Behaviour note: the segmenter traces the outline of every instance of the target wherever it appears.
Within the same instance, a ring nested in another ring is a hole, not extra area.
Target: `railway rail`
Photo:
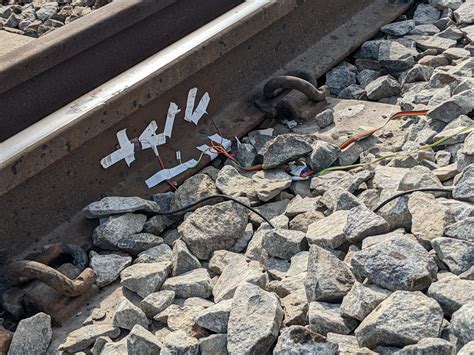
[[[15,244],[8,238],[1,238],[0,247],[5,260],[44,240],[52,242],[85,240],[94,227],[78,213],[84,205],[102,195],[145,195],[151,192],[144,183],[136,183],[138,178],[151,176],[156,170],[156,163],[151,154],[138,157],[133,169],[118,165],[105,171],[97,161],[111,152],[117,144],[116,132],[127,127],[128,137],[137,137],[152,119],[163,125],[170,101],[185,108],[188,90],[195,87],[202,93],[209,92],[212,98],[208,111],[222,131],[231,136],[242,136],[261,122],[265,116],[253,105],[252,100],[269,78],[296,70],[309,72],[317,79],[376,33],[381,26],[395,19],[412,4],[406,1],[364,0],[355,2],[333,1],[329,7],[325,1],[269,0],[247,1],[238,5],[236,1],[219,1],[216,7],[212,1],[196,10],[193,1],[162,1],[152,2],[136,0],[132,2],[114,2],[79,20],[38,39],[34,45],[20,49],[0,64],[2,141],[0,152],[0,209],[9,213],[2,226],[2,235],[15,236]],[[196,157],[195,147],[214,131],[213,125],[204,126],[198,130],[189,130],[186,122],[175,122],[174,132],[179,132],[172,143],[179,147],[183,156]],[[163,152],[162,156],[166,166],[174,165],[175,157],[173,152]],[[233,6],[228,12],[190,33],[193,29]],[[162,27],[170,28],[178,25],[179,31],[163,31]],[[184,179],[200,167],[182,174],[179,179]],[[183,21],[191,12],[197,21]],[[154,192],[167,188],[160,185]],[[107,30],[99,30],[107,22]],[[136,36],[146,36],[137,42]],[[67,80],[57,80],[61,77],[72,78]]]

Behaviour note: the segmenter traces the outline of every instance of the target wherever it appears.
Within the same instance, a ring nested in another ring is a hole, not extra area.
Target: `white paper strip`
[[[219,154],[212,149],[212,148],[207,145],[202,145],[195,148],[199,149],[198,150],[209,156],[211,160],[214,160],[218,155]]]
[[[197,88],[191,88],[188,94],[187,103],[184,119],[189,122],[193,122],[196,126],[199,121],[207,112],[207,108],[210,101],[210,97],[208,92],[205,93],[201,99],[195,111],[194,109],[197,92]]]
[[[217,133],[213,135],[208,137],[208,138],[217,143],[221,145],[227,150],[229,150],[231,146],[232,142],[229,140],[222,137],[218,134]]]
[[[161,170],[151,177],[145,181],[146,185],[151,188],[156,186],[164,181],[174,178],[176,176],[181,174],[190,168],[193,168],[197,164],[197,160],[192,159],[182,164],[178,165],[173,168]]]
[[[101,159],[101,163],[102,167],[106,169],[123,159],[124,159],[128,166],[135,160],[134,149],[134,144],[130,142],[128,138],[126,132],[126,128],[116,133],[120,148],[109,155]]]
[[[182,110],[173,102],[171,102],[169,108],[165,125],[164,131],[164,135],[170,138],[171,138],[174,122],[176,115]]]

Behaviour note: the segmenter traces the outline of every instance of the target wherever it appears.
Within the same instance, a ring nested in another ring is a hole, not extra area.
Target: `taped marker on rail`
[[[146,128],[142,133],[139,138],[142,148],[142,150],[148,149],[152,149],[156,156],[158,153],[157,147],[166,143],[166,137],[164,133],[156,134],[157,126],[156,121],[152,121]]]
[[[123,159],[124,159],[128,166],[135,160],[134,148],[134,144],[130,142],[129,137],[128,139],[126,132],[126,128],[116,133],[116,135],[119,143],[120,149],[119,149],[107,156],[101,159],[101,163],[102,167],[106,169]]]
[[[194,168],[198,163],[194,158],[182,164],[178,165],[173,168],[161,170],[145,181],[146,185],[150,188],[154,187],[163,182],[171,179],[181,174],[190,168]]]
[[[223,146],[227,151],[230,149],[232,142],[229,140],[220,136],[220,135],[216,133],[216,134],[213,135],[208,137],[210,139],[214,142],[219,144]]]
[[[208,92],[205,93],[201,99],[195,111],[194,109],[197,92],[198,88],[193,88],[188,92],[187,104],[185,112],[185,116],[184,119],[189,122],[191,122],[197,125],[199,121],[207,112],[207,108],[210,101],[210,97]]]
[[[164,135],[170,138],[171,138],[174,122],[176,115],[182,110],[173,102],[171,102],[169,108],[167,115],[167,117],[164,130]]]
[[[195,148],[197,149],[210,157],[211,160],[215,160],[213,159],[217,158],[218,154],[215,150],[207,145],[202,145]]]

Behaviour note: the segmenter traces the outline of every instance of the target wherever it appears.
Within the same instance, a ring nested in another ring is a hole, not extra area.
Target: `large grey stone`
[[[310,225],[316,221],[320,220],[325,218],[325,216],[322,212],[316,211],[311,211],[313,212],[308,212],[298,215],[291,220],[289,224],[289,229],[299,231],[306,233],[308,230],[309,225]]]
[[[463,170],[459,179],[456,183],[453,192],[453,197],[457,199],[469,202],[474,203],[474,164],[471,164]]]
[[[227,347],[230,354],[254,353],[259,354],[267,352],[276,340],[283,320],[283,312],[278,298],[275,294],[267,292],[255,285],[245,283],[237,288],[234,296],[228,324],[228,343]]]
[[[421,245],[406,237],[400,237],[381,242],[355,253],[351,261],[354,274],[362,279],[366,277],[372,282],[384,288],[391,290],[408,290],[413,291],[426,289],[436,278],[437,267],[435,262]]]
[[[388,76],[383,76],[378,78],[374,80],[366,86],[367,96],[370,100],[379,100],[383,98],[391,97],[400,94],[400,86],[398,82],[391,76],[387,75]]]
[[[320,176],[314,177],[311,181],[310,187],[315,195],[323,195],[326,191],[335,187],[339,187],[345,189],[350,192],[353,193],[359,188],[362,183],[366,181],[371,177],[371,173],[365,174],[352,174],[348,172],[342,171],[332,171],[334,172],[329,172]]]
[[[180,240],[176,240],[173,245],[172,268],[172,276],[176,276],[201,267],[199,260],[195,256],[191,254],[187,246],[184,242]]]
[[[449,208],[441,203],[431,194],[420,192],[415,192],[409,197],[408,208],[412,218],[412,226],[411,230],[414,235],[417,236],[425,247],[429,248],[431,240],[435,238],[442,237],[444,232],[445,227],[454,221],[449,212]],[[430,219],[426,217],[430,215]]]
[[[448,341],[443,339],[435,338],[424,338],[414,345],[409,345],[405,347],[401,350],[396,352],[394,355],[430,355],[434,354],[439,355],[456,355],[455,346]]]
[[[74,331],[69,334],[64,342],[60,345],[58,350],[70,353],[75,353],[85,349],[93,345],[97,338],[102,337],[108,337],[114,339],[120,335],[120,329],[109,324],[94,324],[82,327]]]
[[[307,311],[308,313],[308,304],[305,292],[302,288],[290,294],[285,297],[281,298],[281,304],[284,311],[284,326],[299,325],[308,325]]]
[[[24,354],[45,354],[52,339],[51,316],[41,312],[29,318],[21,319],[11,341],[8,353],[9,355]]]
[[[202,260],[209,260],[213,251],[231,248],[240,237],[244,234],[248,219],[248,210],[234,202],[224,202],[211,206],[205,206],[198,209],[178,227],[178,231],[182,236],[182,240],[186,243],[193,255]]]
[[[333,69],[326,74],[326,84],[329,88],[332,94],[338,95],[344,89],[352,84],[356,84],[356,74],[344,66],[340,66]]]
[[[444,230],[444,234],[448,237],[468,241],[474,243],[474,217],[469,217],[453,224],[448,225]]]
[[[245,261],[245,256],[241,254],[234,252],[223,250],[219,250],[214,252],[209,262],[208,267],[211,272],[217,275],[221,274],[227,265],[236,259],[240,259]]]
[[[454,16],[458,25],[463,24],[470,24],[474,23],[474,4],[473,2],[468,0],[464,3],[454,12]]]
[[[441,12],[432,6],[427,4],[419,4],[416,9],[414,15],[414,20],[416,25],[425,24],[431,24],[436,22],[440,17]]]
[[[263,238],[263,247],[269,255],[283,259],[290,260],[292,256],[300,252],[308,249],[308,246],[305,233],[297,231],[293,231],[284,229],[273,229],[266,233]]]
[[[181,305],[173,304],[155,316],[154,320],[162,323],[166,323],[168,328],[172,331],[183,330],[192,335],[195,334],[207,334],[207,332],[198,326],[195,322],[195,318],[206,306],[202,304],[186,304],[188,300],[198,300],[202,303],[202,299],[194,299],[192,298],[187,300]],[[213,302],[206,301],[211,304]]]
[[[340,305],[336,304],[321,302],[311,302],[309,305],[308,315],[309,319],[309,329],[322,335],[326,336],[328,332],[333,332],[341,334],[350,334],[357,326],[358,322],[354,319],[342,317],[340,311]]]
[[[160,353],[161,345],[163,345],[159,342],[158,338],[146,329],[141,326],[142,325],[136,324],[132,329],[127,338],[127,348],[129,354],[152,355]]]
[[[310,143],[306,137],[293,134],[284,134],[278,136],[271,141],[268,142],[263,149],[262,153],[263,157],[263,169],[270,169],[278,167],[286,163],[299,158],[312,152],[312,148]]]
[[[338,345],[327,341],[326,338],[302,326],[294,325],[287,328],[283,329],[278,339],[278,341],[273,351],[274,355],[305,354],[315,354],[336,355],[338,352]]]
[[[318,126],[322,129],[323,129],[329,126],[334,123],[334,118],[333,111],[330,109],[326,109],[315,116],[314,120],[315,120]]]
[[[47,2],[42,5],[40,9],[36,12],[36,15],[38,19],[44,22],[45,21],[51,17],[57,12],[58,8],[58,2]]]
[[[213,332],[218,333],[227,333],[227,329],[228,325],[229,317],[232,307],[232,299],[228,299],[220,302],[211,307],[207,308],[198,314],[195,319],[196,323],[200,326]]]
[[[307,296],[308,302],[317,301],[337,302],[341,300],[350,290],[355,280],[347,264],[340,260],[330,252],[313,244],[310,249],[308,263],[308,268],[304,284]]]
[[[431,284],[428,290],[428,295],[438,301],[441,306],[447,315],[450,316],[462,306],[467,303],[474,300],[474,281],[461,279],[451,274],[446,275],[442,274],[443,278],[438,275],[438,281]]]
[[[199,339],[200,351],[200,355],[217,355],[215,354],[223,355],[228,355],[227,346],[227,334],[213,334],[207,337]]]
[[[245,260],[238,259],[233,260],[226,266],[221,275],[215,284],[212,291],[214,297],[214,301],[217,303],[223,300],[231,299],[234,295],[236,288],[244,282],[255,284],[261,287],[265,287],[267,280],[267,276],[261,269],[250,266]]]
[[[317,210],[321,206],[319,198],[303,197],[297,195],[290,201],[284,213],[290,218],[292,218],[300,214],[308,212],[313,212]]]
[[[344,228],[346,224],[349,211],[337,211],[327,217],[319,220],[309,225],[307,231],[306,238],[309,244],[314,244],[324,248],[335,249],[342,245],[346,240],[344,232]]]
[[[436,301],[426,296],[420,292],[396,291],[386,299],[370,314],[366,317],[355,331],[356,336],[360,346],[364,346],[373,348],[379,345],[396,346],[402,347],[408,345],[414,344],[424,338],[431,337],[437,337],[440,335],[443,318],[443,311]]]
[[[113,326],[121,328],[131,330],[137,324],[147,329],[148,329],[149,322],[144,312],[140,308],[131,303],[127,298],[123,297],[117,302],[116,311],[113,318]]]
[[[362,205],[362,202],[357,199],[354,195],[347,191],[341,188],[336,187],[336,188],[326,191],[322,197],[320,201],[325,205],[330,213],[341,210],[350,210],[355,207]]]
[[[174,277],[168,278],[163,284],[161,288],[163,290],[169,290],[174,291],[177,298],[186,298],[195,297],[208,298],[212,292],[211,280],[207,270],[203,268],[199,268]]]
[[[159,313],[166,309],[169,305],[170,306],[175,298],[175,294],[174,291],[166,290],[161,291],[150,294],[146,297],[140,302],[140,307],[147,317],[151,319]]]
[[[428,116],[433,119],[448,123],[460,116],[460,115],[467,114],[474,109],[474,89],[470,89],[459,93],[453,96],[448,100],[430,109]]]
[[[137,255],[142,252],[156,246],[163,244],[163,238],[153,234],[149,233],[138,233],[129,235],[121,239],[117,243],[117,248],[122,251],[129,253],[133,255]],[[147,222],[143,228],[146,229]]]
[[[465,344],[474,340],[474,302],[469,302],[464,305],[455,312],[453,314],[451,320],[451,326],[454,334],[458,337],[461,342]]]
[[[352,243],[358,242],[369,236],[373,235],[382,234],[388,232],[390,227],[385,220],[364,206],[357,206],[350,210],[347,218],[347,222],[344,228],[344,232],[348,241]]]
[[[370,313],[385,299],[390,295],[390,291],[379,287],[375,285],[368,285],[355,282],[351,289],[344,298],[341,305],[341,315],[349,318],[353,318],[362,321]]]
[[[255,184],[253,180],[249,176],[241,174],[236,168],[230,165],[225,165],[219,172],[218,176],[216,180],[216,185],[219,190],[223,193],[230,196],[235,197],[245,197],[253,201],[257,201],[257,193]]]
[[[385,33],[394,36],[403,36],[407,34],[415,28],[415,22],[412,20],[405,20],[407,21],[402,21],[396,22],[382,26],[380,30]]]
[[[365,70],[361,70],[357,76],[358,82],[360,83],[361,87],[365,88],[369,83],[381,76],[381,72],[379,71],[372,70],[368,69],[363,69]]]
[[[267,202],[277,196],[280,192],[285,190],[290,187],[292,182],[291,178],[284,170],[280,169],[274,169],[270,170],[259,171],[252,176],[252,181],[253,181],[258,199],[263,202]]]
[[[327,340],[333,343],[338,344],[340,354],[355,355],[376,355],[379,354],[367,348],[360,348],[357,339],[354,335],[346,335],[329,332],[327,335]]]
[[[169,274],[171,270],[171,262],[160,262],[158,263],[141,263],[130,266],[123,270],[120,275],[121,277],[121,284],[126,288],[136,293],[143,298],[159,290],[162,285]]]
[[[309,157],[308,163],[313,171],[317,172],[330,167],[338,158],[341,153],[340,149],[335,145],[321,140],[317,140],[312,146],[313,150]]]
[[[437,238],[432,240],[432,246],[440,260],[447,265],[450,271],[455,274],[458,275],[468,270],[474,263],[474,243],[469,242],[452,238]]]
[[[179,187],[174,194],[171,206],[171,210],[176,210],[192,204],[203,198],[211,196],[219,193],[214,182],[208,175],[202,174],[198,174],[189,178],[181,185]],[[205,202],[202,204],[208,204],[213,203],[212,199],[211,201]]]
[[[179,330],[171,333],[165,337],[162,348],[160,354],[163,355],[199,355],[199,340],[189,335],[183,330]]]
[[[98,226],[94,231],[92,236],[93,244],[97,247],[104,249],[109,249],[114,250],[118,249],[117,245],[120,240],[125,237],[132,234],[138,233],[142,230],[146,220],[146,215],[128,213],[123,215],[110,217],[103,223]]]
[[[172,251],[170,247],[166,244],[160,244],[160,245],[146,250],[138,254],[137,258],[134,260],[134,264],[145,263],[167,262],[171,262],[172,256]]]
[[[131,264],[132,258],[128,256],[124,256],[112,254],[101,255],[91,250],[90,257],[90,265],[96,274],[97,277],[96,282],[97,286],[103,287],[113,282],[120,276],[120,272],[125,268]]]
[[[472,341],[471,341],[466,344],[459,350],[458,355],[470,355],[474,354],[474,340]]]
[[[137,197],[105,197],[99,201],[93,202],[86,206],[83,210],[83,212],[87,218],[99,218],[106,217],[111,215],[128,213],[140,211],[152,213],[156,212],[160,212],[159,206],[156,202],[147,200]]]
[[[410,69],[415,63],[414,57],[418,55],[418,52],[413,48],[409,48],[398,42],[392,41],[382,41],[378,48],[378,56],[377,58],[382,66],[386,68],[390,72],[394,74],[400,72]],[[390,81],[388,86],[395,92],[397,86]],[[398,95],[400,89],[398,86],[398,93],[394,95]],[[369,87],[366,87],[367,92]],[[384,97],[389,97],[387,96],[381,96]],[[378,87],[379,85],[375,86]]]
[[[401,191],[405,191],[422,188],[442,188],[444,187],[434,173],[428,168],[424,166],[418,165],[409,169],[400,181],[398,188]]]

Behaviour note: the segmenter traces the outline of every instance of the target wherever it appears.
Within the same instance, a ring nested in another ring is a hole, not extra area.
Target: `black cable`
[[[246,208],[260,217],[274,229],[275,227],[270,221],[269,219],[265,217],[262,213],[258,211],[254,208],[245,204],[237,199],[233,197],[226,195],[218,194],[208,196],[201,199],[180,209],[174,211],[166,212],[158,212],[153,214],[165,216],[168,215],[172,215],[184,212],[195,207],[208,200],[216,198],[220,198],[232,201]]]
[[[400,197],[416,192],[451,192],[454,190],[451,188],[418,188],[420,189],[415,189],[402,192],[395,195],[389,198],[378,205],[373,211],[375,213],[379,211],[379,210],[390,202]]]

